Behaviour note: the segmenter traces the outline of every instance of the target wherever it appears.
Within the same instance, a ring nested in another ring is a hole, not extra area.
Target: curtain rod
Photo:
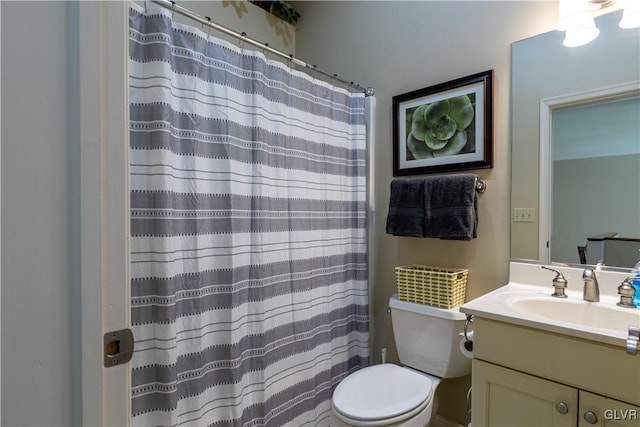
[[[173,0],[151,0],[152,2],[196,21],[207,26],[260,48],[285,59],[297,65],[305,67],[315,73],[316,72],[363,92],[367,96],[373,96],[375,91],[373,87],[363,87],[353,82],[349,82],[338,77],[338,75],[328,73],[293,56],[277,49],[271,47],[266,43],[260,42],[247,36],[245,32],[239,33],[214,22],[208,17],[203,17],[185,8],[178,5]]]

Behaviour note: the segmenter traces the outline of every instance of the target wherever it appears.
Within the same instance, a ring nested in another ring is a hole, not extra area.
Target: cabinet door
[[[473,359],[472,384],[472,426],[477,427],[523,427],[560,426],[573,427],[577,426],[578,402],[578,390],[574,388],[563,385],[502,367]]]
[[[579,406],[578,427],[590,427],[594,426],[603,427],[636,427],[640,426],[640,407],[618,401],[580,390],[579,395],[580,402]]]

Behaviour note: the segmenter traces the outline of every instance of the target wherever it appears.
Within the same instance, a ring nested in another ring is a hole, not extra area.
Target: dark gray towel
[[[425,237],[430,237],[453,240],[470,240],[477,237],[478,218],[477,213],[477,197],[475,185],[477,176],[473,174],[455,174],[451,175],[436,176],[425,179]]]
[[[425,190],[424,179],[414,179],[410,180],[393,180],[391,183],[389,209],[386,226],[386,233],[398,236],[424,237],[425,213]]]

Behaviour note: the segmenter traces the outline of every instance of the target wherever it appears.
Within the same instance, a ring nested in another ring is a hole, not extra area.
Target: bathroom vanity
[[[558,267],[568,279],[567,299],[551,297],[553,275],[541,269],[540,264],[511,262],[510,284],[464,305],[461,311],[474,316],[474,342],[472,380],[472,423],[473,427],[560,426],[640,426],[640,350],[637,355],[627,353],[628,326],[640,327],[640,309],[617,307],[617,287],[625,277],[625,273],[596,271],[600,290],[600,302],[583,302],[582,268]]]

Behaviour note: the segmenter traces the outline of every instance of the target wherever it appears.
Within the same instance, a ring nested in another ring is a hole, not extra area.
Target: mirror
[[[587,246],[588,237],[600,237],[601,247],[613,237],[595,235],[610,232],[624,232],[623,238],[640,238],[640,221],[629,216],[628,222],[636,225],[636,231],[617,230],[611,211],[617,209],[594,196],[591,201],[592,213],[601,212],[596,228],[573,231],[571,235],[561,227],[554,229],[554,225],[562,224],[562,220],[554,218],[553,199],[555,174],[552,159],[555,123],[563,121],[562,114],[571,115],[574,107],[580,110],[595,108],[585,104],[613,104],[606,101],[616,98],[626,99],[640,92],[640,29],[621,29],[618,25],[623,12],[617,11],[595,19],[601,35],[587,45],[569,49],[562,44],[564,33],[553,31],[514,43],[512,47],[511,127],[512,141],[512,203],[511,258],[542,260],[541,261],[580,263],[578,246]],[[620,207],[621,214],[637,215],[640,210],[640,181],[629,169],[624,186],[632,207]],[[584,157],[589,148],[581,141],[580,132],[587,124],[581,126],[578,119],[578,128],[568,132],[575,135],[573,147],[575,160]],[[559,252],[552,249],[554,240],[574,249],[575,259],[555,258]],[[619,179],[613,179],[611,175],[602,173],[600,185],[605,188],[621,188]],[[585,217],[575,205],[570,205],[563,210],[578,223]],[[571,191],[580,193],[582,200],[591,198],[591,190],[585,186]],[[635,140],[635,153],[640,152],[640,133]],[[598,157],[614,156],[614,153],[599,152]],[[640,165],[636,159],[634,168],[640,171]],[[639,253],[633,253],[632,258],[637,260]],[[636,114],[634,122],[639,123],[640,119]],[[587,225],[595,226],[593,218]],[[607,142],[603,147],[616,146]],[[523,212],[527,215],[514,215]],[[540,173],[541,168],[547,172]],[[595,252],[592,246],[591,255]]]
[[[548,195],[541,186],[541,202],[546,199],[551,207],[551,232],[540,231],[541,238],[550,240],[550,259],[558,262],[569,263],[581,262],[595,264],[599,261],[615,266],[633,267],[640,258],[640,85],[622,86],[615,87],[611,98],[600,100],[593,99],[593,92],[588,92],[588,102],[564,107],[560,106],[551,109],[550,140],[546,140],[541,132],[541,143],[550,145],[549,158],[541,160],[541,174],[550,174]]]

